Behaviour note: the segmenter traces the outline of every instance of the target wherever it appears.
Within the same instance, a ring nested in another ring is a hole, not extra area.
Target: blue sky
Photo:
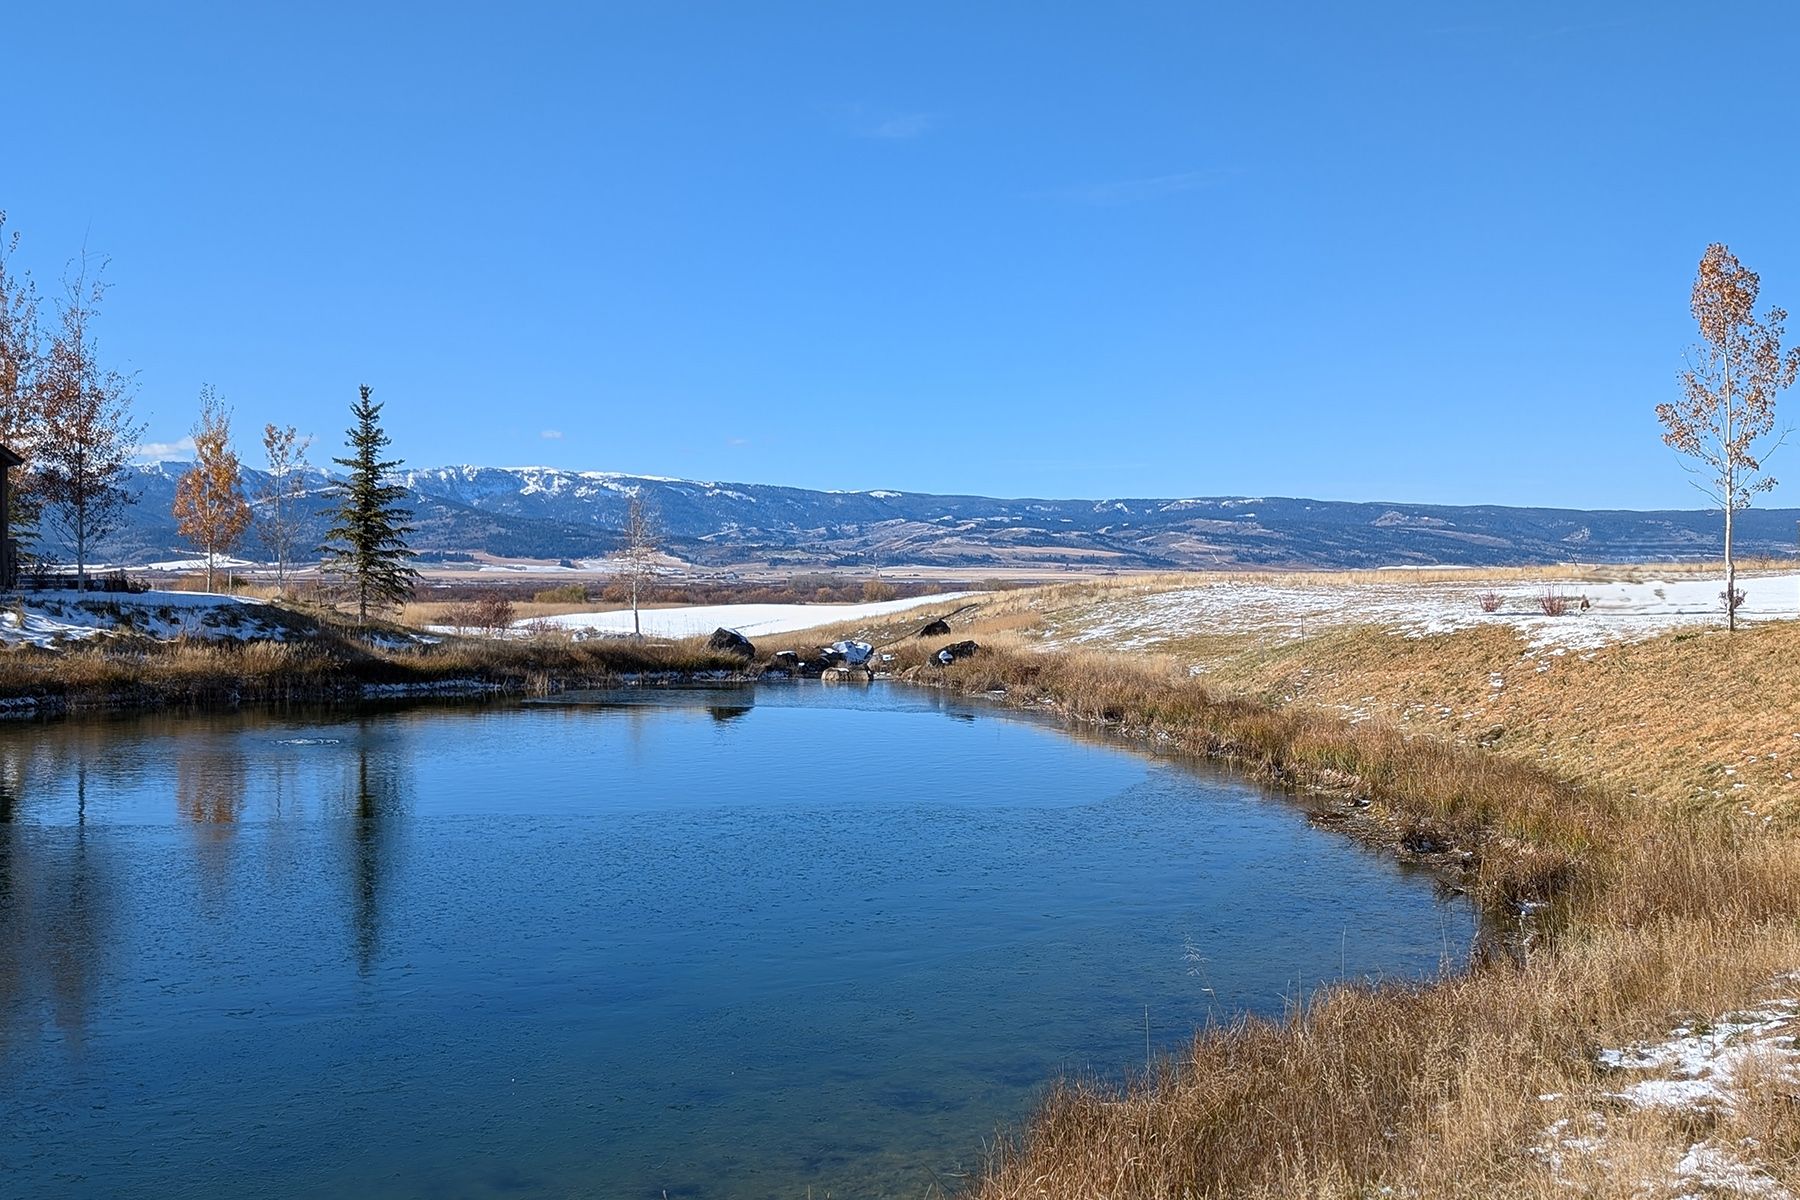
[[[49,284],[82,244],[113,259],[102,345],[137,377],[152,440],[180,438],[208,381],[234,403],[242,442],[266,420],[292,421],[335,445],[359,382],[372,384],[409,463],[540,464],[803,485],[1060,496],[1231,494],[1630,507],[1699,506],[1653,421],[1693,336],[1686,295],[1704,245],[1722,239],[1763,277],[1765,297],[1800,310],[1800,172],[1791,63],[1800,45],[1800,7],[1789,4],[1508,3],[1018,4],[13,5],[6,16],[8,124],[0,203],[25,239],[18,261]]]

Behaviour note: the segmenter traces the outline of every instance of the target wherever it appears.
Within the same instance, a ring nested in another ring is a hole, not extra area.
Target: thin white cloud
[[[934,115],[926,113],[911,113],[888,117],[863,126],[858,130],[860,137],[891,140],[902,140],[920,137],[931,129],[935,123]]]
[[[150,463],[174,459],[179,460],[191,459],[195,451],[195,442],[191,435],[174,442],[152,442],[139,444],[134,450],[133,457],[139,462]]]
[[[857,138],[894,141],[916,139],[928,133],[939,124],[939,115],[930,112],[887,109],[857,103],[840,107],[832,114],[833,120],[851,135]]]
[[[1051,194],[1063,199],[1093,205],[1120,205],[1156,199],[1173,195],[1209,190],[1220,185],[1236,175],[1238,171],[1225,169],[1204,169],[1153,176],[1085,184],[1060,189]]]
[[[540,433],[540,437],[545,440],[561,440],[565,436],[561,430],[545,429]]]

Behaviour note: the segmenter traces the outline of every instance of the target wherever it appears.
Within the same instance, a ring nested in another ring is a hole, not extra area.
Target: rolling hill
[[[456,466],[404,471],[417,526],[414,545],[429,557],[483,554],[512,559],[590,560],[615,551],[629,496],[640,493],[655,513],[669,552],[699,565],[754,564],[801,567],[930,565],[957,568],[1083,565],[1124,569],[1177,569],[1245,566],[1334,568],[1400,565],[1505,565],[1709,557],[1720,553],[1720,518],[1710,511],[1634,511],[1348,502],[1278,497],[1109,498],[1080,500],[939,495],[884,490],[840,492],[535,468]],[[140,501],[102,553],[128,565],[189,556],[169,515],[176,481],[187,464],[161,462],[139,469]],[[1791,555],[1800,509],[1751,509],[1740,516],[1740,550],[1749,555]],[[319,473],[312,492],[322,506],[329,477]],[[253,491],[263,480],[252,470],[248,484]]]

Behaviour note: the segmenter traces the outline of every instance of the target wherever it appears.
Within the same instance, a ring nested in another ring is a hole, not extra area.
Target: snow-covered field
[[[1363,582],[1285,584],[1261,582],[1226,582],[1105,600],[1078,615],[1057,632],[1057,642],[1137,649],[1196,635],[1254,633],[1286,640],[1345,625],[1373,624],[1415,637],[1489,625],[1516,628],[1534,647],[1581,649],[1651,637],[1674,627],[1723,624],[1722,579],[1689,580],[1604,583],[1568,581],[1525,584]],[[1800,574],[1739,576],[1746,597],[1739,620],[1753,621],[1800,618]],[[1544,614],[1540,600],[1547,592],[1567,597],[1568,611],[1559,617]],[[1483,611],[1481,598],[1490,592],[1500,597],[1500,607],[1493,613]]]
[[[882,602],[854,604],[750,604],[689,606],[641,610],[642,632],[648,636],[667,637],[704,636],[721,627],[734,630],[750,638],[790,633],[841,622],[879,617],[927,605],[954,603],[976,593],[949,593]],[[593,635],[627,635],[633,632],[633,617],[630,609],[547,617],[519,623],[519,627],[546,627]]]
[[[168,641],[181,636],[219,640],[243,640],[281,637],[280,626],[265,619],[268,607],[260,600],[193,592],[153,591],[133,595],[68,592],[31,593],[0,608],[0,645],[30,645],[47,648],[118,633],[131,633]]]

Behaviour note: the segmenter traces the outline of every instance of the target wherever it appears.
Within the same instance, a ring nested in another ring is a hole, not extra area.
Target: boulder
[[[715,651],[729,654],[749,660],[755,658],[755,648],[752,642],[736,631],[721,627],[714,631],[708,641],[708,648]]]
[[[916,636],[920,638],[927,638],[947,636],[952,632],[949,624],[944,618],[936,618],[921,629]]]
[[[951,644],[940,649],[935,656],[938,663],[944,667],[962,659],[973,657],[980,649],[978,643],[972,640],[968,640]]]
[[[834,646],[820,648],[817,661],[823,667],[828,668],[843,665],[846,660],[846,656]]]
[[[796,653],[790,650],[785,650],[775,653],[772,657],[772,665],[791,672],[798,672],[802,666],[802,661]]]
[[[845,665],[858,666],[868,662],[873,653],[873,647],[869,643],[857,641],[841,641],[833,644],[831,648],[834,652],[842,656],[842,660]]]

